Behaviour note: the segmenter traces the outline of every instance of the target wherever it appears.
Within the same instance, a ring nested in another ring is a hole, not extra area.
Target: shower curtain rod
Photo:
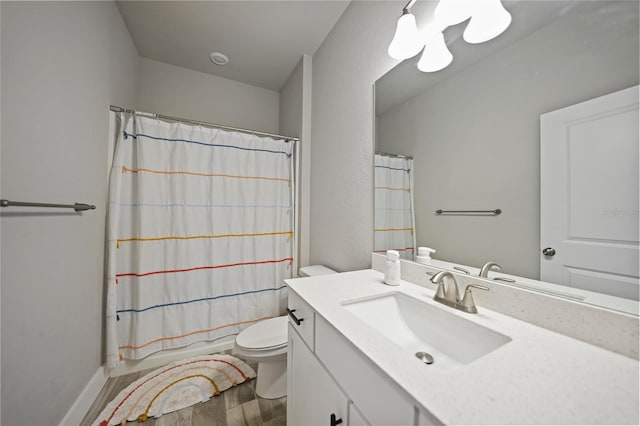
[[[299,142],[299,138],[286,136],[263,132],[221,125],[214,123],[207,122],[188,119],[152,113],[143,112],[112,105],[110,105],[110,111],[114,112],[137,113],[146,116],[150,116],[154,118],[171,121],[182,122],[216,128],[261,136],[267,136],[276,139],[281,139],[287,141],[292,141]]]
[[[399,158],[412,160],[414,158],[411,156],[407,156],[395,154],[391,154],[382,152],[375,152],[375,154],[388,157],[395,158]]]

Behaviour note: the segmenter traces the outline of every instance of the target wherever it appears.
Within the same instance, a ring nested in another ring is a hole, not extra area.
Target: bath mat
[[[244,362],[230,355],[217,354],[198,357],[177,361],[152,372],[140,378],[119,393],[117,397],[109,403],[94,422],[92,426],[103,426],[124,424],[128,421],[144,421],[151,416],[157,418],[164,414],[169,413],[195,404],[199,402],[205,402],[229,388],[248,381],[256,377],[255,371]]]

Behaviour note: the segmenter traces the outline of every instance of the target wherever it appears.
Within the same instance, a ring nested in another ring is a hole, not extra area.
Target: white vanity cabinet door
[[[353,402],[349,402],[349,420],[348,425],[351,426],[370,426],[370,425],[356,407]]]
[[[308,348],[294,329],[295,325],[289,323],[288,371],[287,422],[289,426],[332,426],[331,415],[335,416],[336,424],[347,426],[348,399]]]
[[[316,315],[315,324],[316,355],[322,363],[349,396],[369,422],[374,425],[415,425],[415,410],[413,401],[408,398],[400,388],[325,320],[320,315]]]
[[[443,425],[443,423],[435,417],[426,411],[418,410],[418,420],[417,424],[420,426],[438,426]]]
[[[288,305],[289,323],[299,334],[312,351],[314,351],[314,311],[301,297],[296,294],[293,290],[289,289],[288,294]]]

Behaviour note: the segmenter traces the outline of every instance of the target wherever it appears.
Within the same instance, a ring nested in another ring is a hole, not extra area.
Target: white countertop
[[[402,388],[420,405],[446,424],[639,424],[639,361],[480,307],[478,314],[466,314],[432,301],[434,291],[402,280],[400,286],[391,287],[383,284],[383,274],[372,269],[337,274],[286,280],[287,284],[357,348]],[[510,337],[512,341],[471,363],[449,372],[439,372],[423,364],[411,353],[407,353],[344,308],[340,302],[397,291],[434,305]]]

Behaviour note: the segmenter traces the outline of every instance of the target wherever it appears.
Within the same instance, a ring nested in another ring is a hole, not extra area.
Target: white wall
[[[298,266],[305,266],[309,264],[310,200],[311,139],[310,135],[311,121],[311,91],[312,87],[311,68],[312,57],[305,54],[287,80],[280,93],[280,134],[300,138],[298,150],[300,172],[299,173],[297,202],[299,223],[298,244]]]
[[[136,51],[114,2],[1,2],[2,84],[1,131],[2,135],[1,192],[3,198],[21,201],[61,202],[87,202],[97,205],[97,210],[78,214],[65,210],[7,208],[0,212],[2,231],[1,249],[2,315],[2,425],[53,425],[59,422],[102,363],[103,275],[104,231],[105,227],[108,108],[110,104],[133,105],[135,98]]]
[[[141,57],[138,61],[138,72],[135,108],[139,110],[190,119],[205,121],[223,125],[271,133],[279,133],[279,93],[274,91],[156,61]]]
[[[313,155],[311,161],[311,234],[310,264],[319,263],[340,271],[369,268],[373,247],[373,132],[374,122],[373,83],[396,64],[387,54],[386,50],[395,30],[395,24],[405,2],[356,1],[351,3],[333,29],[313,57],[312,126]]]
[[[291,73],[286,82],[280,91],[279,114],[279,128],[283,135],[295,137],[300,137],[302,126],[303,85],[303,66],[304,59],[302,58]]]
[[[415,197],[417,244],[437,248],[436,258],[478,267],[490,260],[501,264],[503,272],[537,279],[539,275],[540,250],[540,147],[539,118],[541,114],[638,84],[638,6],[636,2],[635,12],[612,28],[609,18],[595,19],[579,9],[444,81],[379,117],[378,150],[414,156]],[[504,213],[495,217],[435,216],[435,209],[490,209],[501,208]]]
[[[2,376],[1,378],[2,364],[2,330],[1,322],[2,314],[1,292],[2,286],[2,272],[1,259],[0,261],[0,425],[2,421],[2,413],[1,409],[2,405]],[[2,175],[1,171],[2,157],[1,153],[2,141],[2,132],[0,131],[0,193],[1,195],[2,183]],[[0,54],[0,100],[3,99],[2,94],[2,55]],[[0,7],[0,53],[2,52],[2,33],[1,29],[2,15],[2,7]],[[2,222],[0,219],[0,260],[2,257]],[[2,102],[0,101],[0,130],[2,128]]]

